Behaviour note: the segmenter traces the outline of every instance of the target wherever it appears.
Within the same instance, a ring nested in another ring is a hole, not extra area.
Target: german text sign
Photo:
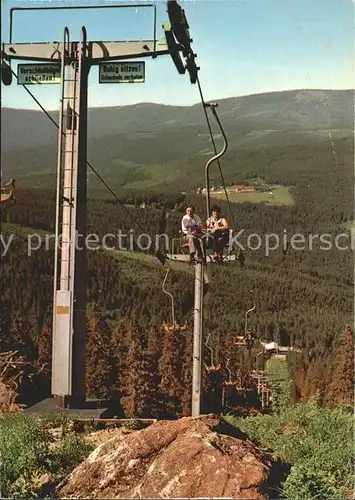
[[[33,84],[59,84],[61,81],[61,68],[60,64],[18,64],[18,84],[24,85]]]
[[[143,83],[145,80],[145,62],[118,62],[116,63],[103,63],[99,65],[99,83]]]

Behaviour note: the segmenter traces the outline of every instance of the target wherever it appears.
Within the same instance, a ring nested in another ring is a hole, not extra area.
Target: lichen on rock
[[[238,430],[229,429],[227,424],[222,424],[216,415],[205,415],[198,418],[187,417],[176,421],[160,421],[143,430],[133,431],[125,435],[121,433],[102,444],[62,482],[57,492],[59,498],[184,498],[219,497],[265,499],[269,497],[270,488],[277,486],[274,478],[279,477],[282,481],[282,469],[276,457],[261,450]],[[274,489],[271,496],[276,497]]]

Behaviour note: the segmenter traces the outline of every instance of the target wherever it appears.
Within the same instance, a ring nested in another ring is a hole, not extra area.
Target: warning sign
[[[143,83],[145,80],[145,62],[117,62],[115,63],[105,63],[99,65],[99,83]]]
[[[24,85],[33,84],[59,84],[61,81],[61,68],[60,64],[18,64],[18,84]]]

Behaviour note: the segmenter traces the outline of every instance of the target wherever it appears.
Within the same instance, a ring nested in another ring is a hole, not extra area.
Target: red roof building
[[[255,187],[254,186],[246,185],[238,185],[236,186],[235,187],[235,191],[240,192],[250,192],[255,191]]]

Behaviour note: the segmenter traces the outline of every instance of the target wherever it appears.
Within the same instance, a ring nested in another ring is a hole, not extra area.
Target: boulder
[[[205,415],[198,418],[187,417],[174,421],[158,421],[146,429],[124,433],[120,432],[97,447],[85,461],[81,464],[59,485],[57,493],[59,498],[193,498],[200,497],[258,499],[275,498],[277,485],[282,479],[282,470],[276,457],[260,449],[242,433],[213,415]]]

